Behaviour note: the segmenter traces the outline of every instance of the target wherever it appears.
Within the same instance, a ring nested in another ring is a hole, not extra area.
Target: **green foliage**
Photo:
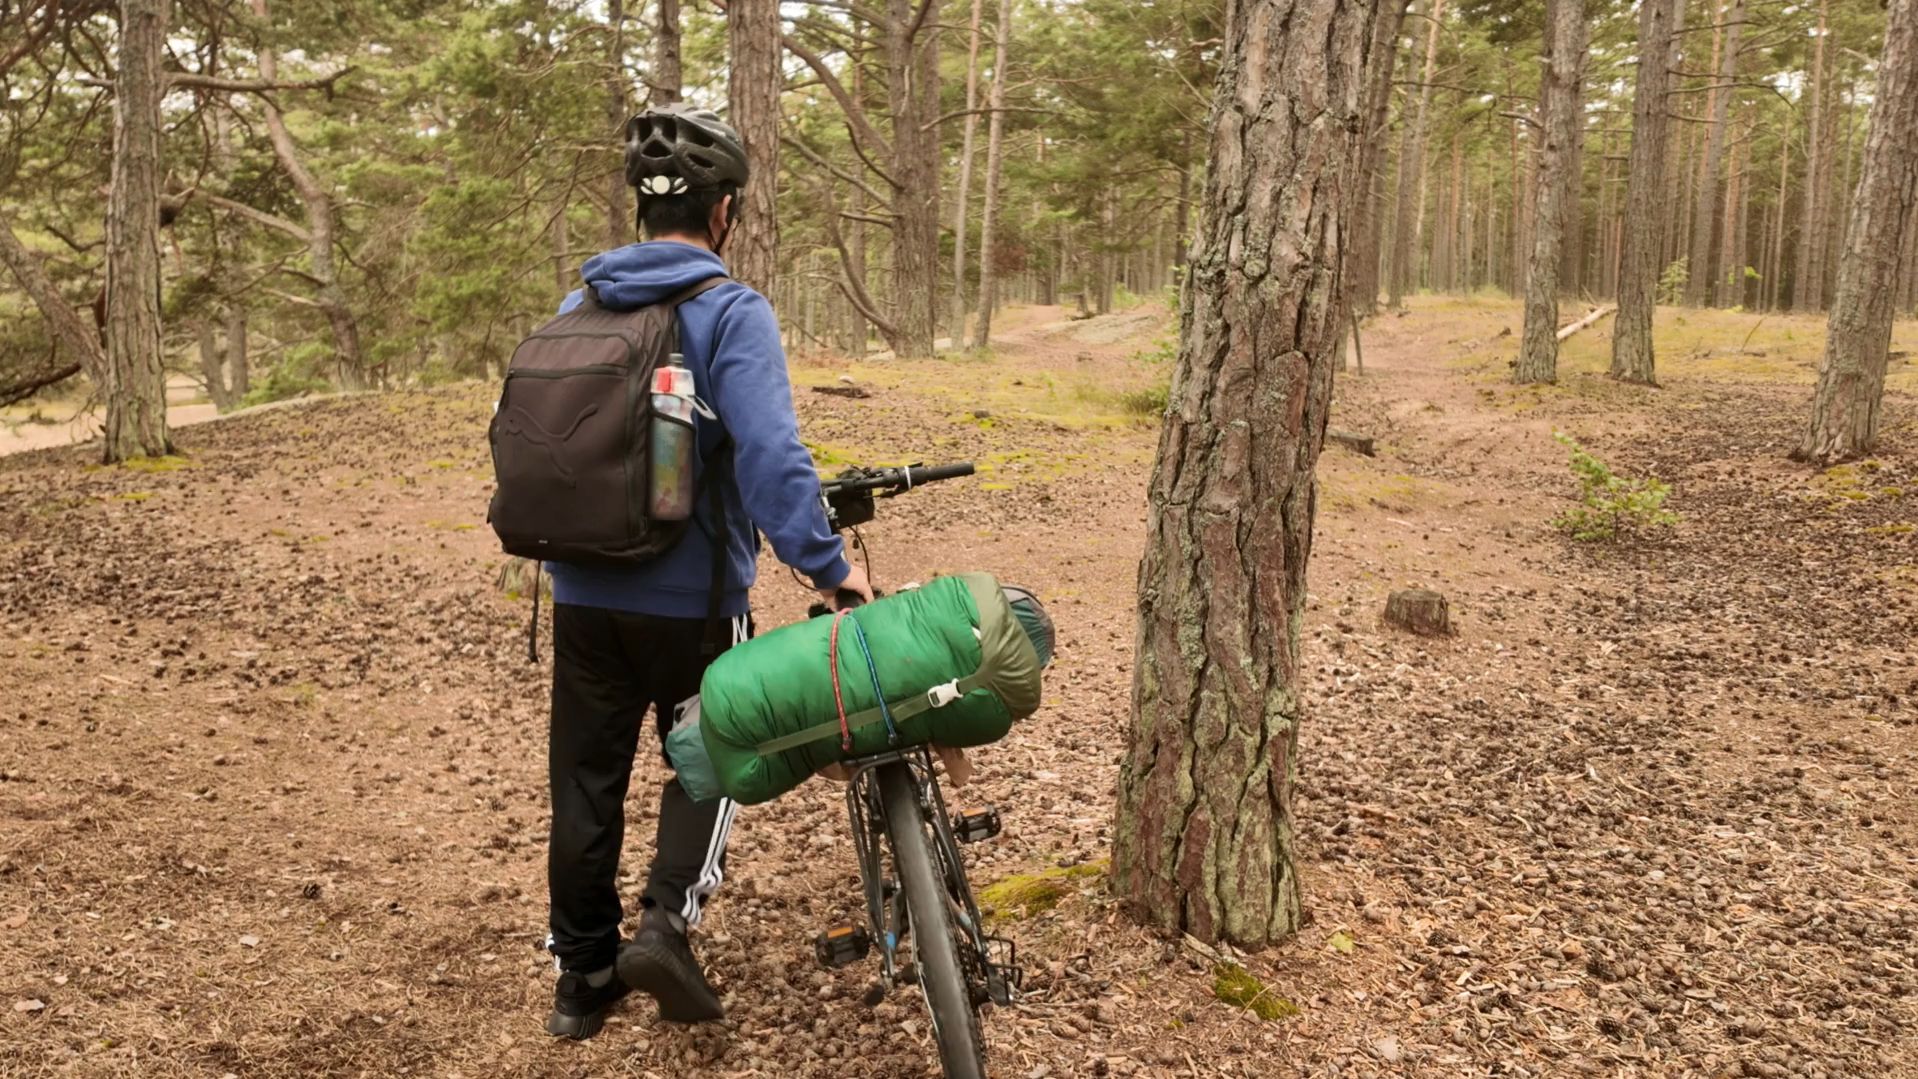
[[[1658,285],[1657,294],[1659,303],[1670,305],[1678,304],[1683,296],[1689,279],[1688,258],[1682,257],[1669,264],[1661,275]]]
[[[1127,413],[1143,417],[1157,417],[1163,415],[1169,404],[1169,382],[1162,382],[1145,388],[1121,392],[1118,397],[1119,404]]]
[[[1579,505],[1554,518],[1553,525],[1579,542],[1609,541],[1675,525],[1679,517],[1663,507],[1671,491],[1668,485],[1654,477],[1630,479],[1615,474],[1603,461],[1588,452],[1573,439],[1561,432],[1553,436],[1571,450],[1570,467],[1580,484]]]
[[[283,358],[269,369],[265,378],[256,380],[241,402],[242,408],[328,391],[331,387],[327,379],[320,374],[323,365],[332,359],[331,349],[325,345],[310,344],[291,348]]]

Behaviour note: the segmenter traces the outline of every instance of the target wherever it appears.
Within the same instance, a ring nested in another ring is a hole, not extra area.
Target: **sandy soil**
[[[1918,494],[1911,386],[1894,378],[1891,449],[1871,463],[1819,475],[1787,464],[1817,327],[1783,320],[1800,342],[1753,359],[1723,355],[1753,323],[1665,325],[1664,390],[1613,386],[1579,337],[1560,387],[1516,390],[1502,384],[1518,314],[1509,303],[1429,301],[1368,331],[1365,373],[1342,380],[1334,423],[1379,437],[1378,459],[1327,449],[1306,630],[1309,714],[1297,813],[1311,923],[1288,945],[1238,960],[1298,1015],[1268,1022],[1214,997],[1215,958],[1131,927],[1092,874],[1072,877],[1057,907],[1000,912],[1029,965],[1029,1000],[987,1020],[996,1074],[1008,1076],[1911,1075],[1918,1015],[1913,779],[1918,763]],[[485,527],[487,386],[323,401],[181,430],[185,461],[98,470],[80,449],[15,454],[0,468],[0,870],[0,1075],[921,1076],[932,1074],[922,1006],[903,991],[871,1011],[859,1003],[870,969],[816,970],[809,940],[855,907],[857,889],[837,789],[820,781],[739,818],[729,875],[700,945],[731,1010],[727,1024],[688,1032],[631,1002],[594,1042],[556,1045],[540,1029],[552,982],[544,955],[544,671],[525,660],[524,610],[493,588],[500,559]],[[975,884],[1105,859],[1130,677],[1131,599],[1155,431],[1131,409],[1156,379],[1163,318],[1075,325],[1056,309],[1012,312],[994,357],[921,363],[811,361],[794,369],[806,434],[823,462],[977,459],[982,475],[887,504],[867,535],[881,582],[986,567],[1047,596],[1064,634],[1044,711],[984,752],[965,801],[999,804],[1007,833],[972,853]],[[1553,430],[1569,431],[1616,465],[1668,478],[1681,522],[1669,538],[1600,549],[1572,545],[1546,525],[1573,487]],[[1415,583],[1447,592],[1461,632],[1437,642],[1389,633],[1376,620],[1387,591]],[[807,594],[768,564],[756,602],[769,623],[799,615]],[[641,866],[653,820],[643,796],[629,804],[632,864]],[[808,393],[845,373],[874,392],[862,401]]]

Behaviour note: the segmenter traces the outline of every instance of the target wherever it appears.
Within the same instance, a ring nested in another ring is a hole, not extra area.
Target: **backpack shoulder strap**
[[[674,308],[708,291],[732,280],[728,275],[717,275],[690,286],[671,296],[659,301],[660,305]]]

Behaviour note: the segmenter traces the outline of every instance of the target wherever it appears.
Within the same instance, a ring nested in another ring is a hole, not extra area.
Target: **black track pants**
[[[655,712],[661,742],[673,722],[675,706],[698,693],[702,672],[718,653],[750,635],[750,622],[745,617],[717,622],[655,617],[600,608],[559,604],[554,607],[554,668],[549,753],[552,817],[549,848],[550,947],[562,968],[592,971],[611,965],[616,955],[622,911],[616,883],[624,835],[624,805],[642,724],[649,709]],[[656,846],[642,902],[679,913],[689,925],[697,925],[703,904],[723,879],[725,845],[737,806],[727,799],[695,804],[672,777],[661,791]]]

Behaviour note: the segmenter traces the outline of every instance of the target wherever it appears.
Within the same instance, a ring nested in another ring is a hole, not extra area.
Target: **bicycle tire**
[[[911,769],[903,763],[890,763],[876,769],[889,838],[910,918],[920,984],[930,1015],[946,1079],[987,1079],[981,1018],[973,1004],[957,950],[947,897],[927,836],[927,828]]]

